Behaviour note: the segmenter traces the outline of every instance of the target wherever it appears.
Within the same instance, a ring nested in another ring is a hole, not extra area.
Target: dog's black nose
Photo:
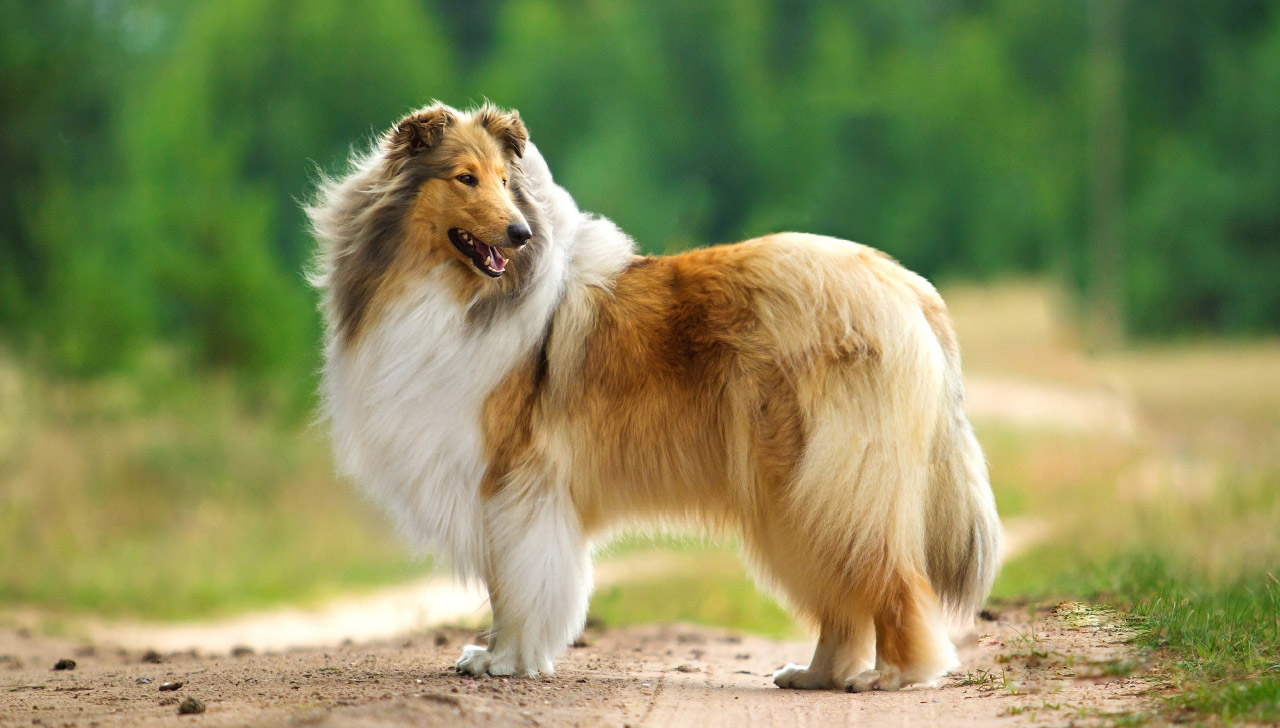
[[[509,238],[514,246],[521,246],[528,242],[532,236],[532,232],[527,224],[523,222],[516,222],[508,225],[507,232]]]

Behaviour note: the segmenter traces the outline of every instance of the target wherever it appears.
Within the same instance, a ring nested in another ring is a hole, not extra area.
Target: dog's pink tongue
[[[497,271],[502,271],[505,269],[506,259],[496,247],[489,246],[489,263],[492,268]]]

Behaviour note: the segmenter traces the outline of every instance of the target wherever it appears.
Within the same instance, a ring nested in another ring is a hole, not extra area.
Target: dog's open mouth
[[[507,261],[497,248],[482,242],[465,230],[458,228],[452,228],[447,231],[450,240],[459,250],[465,254],[482,273],[495,278],[503,274]]]

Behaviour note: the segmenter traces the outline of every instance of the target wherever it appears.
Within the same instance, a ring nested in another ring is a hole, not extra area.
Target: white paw
[[[854,677],[850,678],[846,683],[845,688],[847,692],[865,692],[874,690],[891,691],[898,690],[902,685],[899,671],[892,667],[886,667],[879,670],[867,670]]]
[[[795,664],[790,664],[775,672],[773,676],[774,683],[780,688],[801,689],[831,689],[833,685],[829,675],[824,675],[810,671],[807,667]]]
[[[499,677],[510,676],[515,676],[524,677],[529,676],[529,672],[520,670],[516,656],[509,652],[504,653],[501,649],[493,655],[488,667],[488,673],[493,676]]]
[[[466,645],[463,650],[462,656],[456,661],[456,666],[459,671],[474,676],[480,676],[489,671],[492,661],[492,655],[487,649],[474,645]]]
[[[546,657],[539,660],[538,661],[537,669],[532,674],[545,676],[546,677],[553,677],[555,673],[554,671],[553,660],[551,657]]]
[[[461,672],[475,676],[487,675],[498,677],[514,676],[519,677],[532,677],[540,674],[548,676],[555,675],[550,657],[540,660],[536,667],[523,665],[516,654],[499,650],[495,653],[477,645],[469,645],[464,647],[462,656],[456,662],[457,669]]]

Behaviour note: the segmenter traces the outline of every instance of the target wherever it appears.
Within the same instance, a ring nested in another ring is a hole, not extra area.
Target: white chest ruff
[[[468,321],[465,310],[438,281],[428,277],[413,295],[391,306],[351,349],[342,350],[332,341],[327,351],[322,385],[339,467],[394,516],[400,531],[420,547],[448,558],[455,570],[465,575],[478,574],[484,558],[480,484],[488,466],[481,424],[482,408],[487,397],[519,361],[538,343],[556,291],[534,291],[513,310],[482,327]]]

